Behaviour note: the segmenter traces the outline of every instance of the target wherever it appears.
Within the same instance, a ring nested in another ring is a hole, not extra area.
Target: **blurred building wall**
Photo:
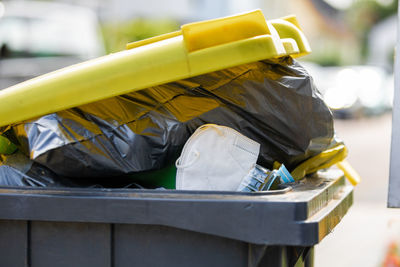
[[[383,67],[388,70],[392,70],[393,66],[394,48],[396,44],[397,36],[397,16],[395,15],[384,20],[377,24],[372,28],[368,38],[369,46],[370,51],[368,59],[368,64],[374,65],[378,66]]]

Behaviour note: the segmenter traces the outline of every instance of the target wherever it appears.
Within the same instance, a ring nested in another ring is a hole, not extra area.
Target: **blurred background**
[[[313,77],[326,102],[334,113],[337,134],[346,142],[350,152],[348,159],[363,178],[362,183],[356,187],[354,205],[335,230],[316,247],[315,266],[400,266],[400,258],[397,247],[400,240],[400,210],[391,210],[386,208],[389,167],[391,127],[391,113],[393,98],[393,66],[397,27],[397,0],[176,0],[97,0],[0,1],[0,89],[74,63],[125,49],[126,43],[177,30],[181,24],[231,15],[260,8],[268,20],[295,13],[313,49],[312,54],[300,59],[302,63]]]

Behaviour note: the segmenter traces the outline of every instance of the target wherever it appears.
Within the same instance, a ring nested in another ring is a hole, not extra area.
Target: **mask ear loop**
[[[218,127],[221,127],[215,124],[205,124],[201,126],[197,129],[202,129],[207,128],[209,127],[214,129],[220,136],[224,136],[223,130],[222,132],[220,128]]]
[[[182,164],[180,163],[181,159],[181,157],[178,158],[175,163],[175,166],[180,169],[186,168],[192,166],[200,157],[200,153],[198,151],[194,151],[191,153],[193,153],[195,157],[192,160],[186,164]]]

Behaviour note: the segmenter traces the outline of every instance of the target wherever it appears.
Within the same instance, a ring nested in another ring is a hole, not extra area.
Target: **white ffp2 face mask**
[[[177,168],[176,185],[176,189],[181,190],[197,190],[236,191],[242,180],[256,163],[259,154],[260,144],[250,139],[231,128],[212,124],[205,124],[197,129],[193,135],[189,138],[184,147],[180,157],[176,163]]]

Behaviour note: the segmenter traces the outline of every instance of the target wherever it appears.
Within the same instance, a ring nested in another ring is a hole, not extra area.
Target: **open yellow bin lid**
[[[211,72],[243,64],[265,59],[291,55],[297,57],[310,53],[311,49],[294,16],[266,21],[261,11],[257,10],[252,12],[229,17],[183,25],[179,31],[128,44],[127,50],[105,56],[68,67],[43,75],[0,91],[0,127],[32,118],[134,91]]]

